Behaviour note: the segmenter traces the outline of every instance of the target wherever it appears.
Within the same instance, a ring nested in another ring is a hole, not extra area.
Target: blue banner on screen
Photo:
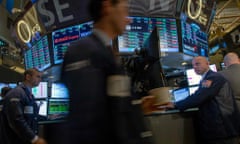
[[[6,7],[9,13],[11,13],[11,11],[14,5],[14,0],[7,0],[7,2]]]

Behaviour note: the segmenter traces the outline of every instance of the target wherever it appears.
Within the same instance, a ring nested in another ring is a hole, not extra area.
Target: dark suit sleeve
[[[200,82],[200,84],[199,89],[193,94],[187,98],[183,100],[176,103],[176,107],[181,110],[184,110],[190,108],[198,107],[200,106],[207,101],[211,99],[215,96],[219,94],[218,93],[223,85],[226,81],[220,74],[214,73],[213,72],[206,76],[207,77],[203,80],[207,80],[212,81],[212,82],[211,86],[206,88],[207,87],[202,87]]]

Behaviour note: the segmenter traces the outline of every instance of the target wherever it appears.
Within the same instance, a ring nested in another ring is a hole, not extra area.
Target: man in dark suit
[[[131,101],[130,82],[129,78],[123,74],[121,69],[111,48],[111,43],[113,39],[124,31],[126,25],[131,21],[127,18],[128,14],[128,0],[90,0],[90,13],[94,21],[93,34],[70,45],[65,55],[62,70],[62,79],[69,91],[70,99],[70,109],[68,121],[67,120],[68,138],[67,143],[74,144],[104,144],[108,143],[117,144],[141,144],[140,140],[140,136],[146,137],[148,133],[138,133],[141,128],[135,124],[141,121],[139,118],[134,124],[132,117],[138,118],[139,111],[131,112],[134,108],[133,103],[137,103],[137,101]]]
[[[219,72],[228,80],[233,91],[233,93],[235,97],[238,107],[239,110],[240,108],[240,79],[239,75],[240,71],[240,63],[239,58],[237,54],[233,52],[229,52],[224,58],[224,63],[226,67],[227,68],[222,71]]]
[[[235,101],[230,87],[225,78],[221,74],[214,72],[209,69],[209,63],[205,57],[198,56],[193,59],[192,62],[193,67],[196,73],[202,76],[202,79],[200,83],[199,89],[193,94],[185,99],[174,104],[174,103],[169,104],[168,107],[175,107],[181,110],[184,110],[189,108],[198,107],[199,109],[197,118],[198,122],[197,130],[202,143],[207,144],[238,144],[237,140],[239,123],[239,116]]]

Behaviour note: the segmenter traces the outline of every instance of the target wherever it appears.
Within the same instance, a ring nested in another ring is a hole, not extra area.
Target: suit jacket
[[[23,85],[19,85],[19,86],[15,88],[8,92],[6,96],[4,97],[3,106],[3,110],[0,116],[1,116],[1,120],[2,122],[0,126],[1,130],[0,137],[0,143],[9,144],[30,144],[33,139],[38,133],[38,113],[39,109],[35,101],[27,87]]]
[[[231,87],[233,90],[234,95],[237,100],[240,100],[240,87],[239,89],[240,81],[240,77],[238,76],[240,72],[240,64],[235,64],[231,65],[226,69],[222,71],[218,72],[224,75],[223,76],[229,81],[229,82],[231,86]]]
[[[180,101],[176,103],[176,107],[180,109],[180,110],[184,110],[188,108],[197,107],[199,108],[198,115],[198,123],[199,133],[202,139],[209,140],[215,140],[220,139],[237,136],[238,135],[239,121],[239,115],[233,95],[230,86],[225,78],[220,74],[209,70],[203,80],[207,80],[212,81],[211,87],[203,87],[202,83],[200,83],[199,89],[193,94],[189,97],[184,100]]]
[[[140,131],[140,125],[135,125],[140,123],[141,119],[134,121],[132,117],[139,118],[139,109],[133,112],[134,108],[131,104],[131,97],[120,98],[112,96],[108,96],[107,91],[107,79],[109,76],[122,73],[118,65],[116,64],[114,56],[111,50],[105,46],[99,38],[94,33],[88,37],[84,38],[77,42],[71,45],[65,55],[62,70],[62,79],[68,88],[70,97],[70,110],[68,122],[69,138],[67,142],[73,144],[77,143],[90,144],[108,143],[121,144],[132,144],[139,143],[139,138],[140,134],[135,131]]]

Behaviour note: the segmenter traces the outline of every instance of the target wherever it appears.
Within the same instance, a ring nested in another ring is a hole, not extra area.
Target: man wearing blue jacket
[[[4,98],[3,107],[3,111],[1,115],[1,117],[3,121],[0,126],[1,130],[0,137],[0,143],[3,144],[47,144],[45,140],[42,138],[38,136],[38,111],[39,109],[32,94],[31,93],[31,89],[34,87],[38,86],[38,85],[41,80],[41,76],[42,76],[41,72],[34,68],[30,69],[29,69],[24,72],[24,81],[20,85],[8,92]]]
[[[205,57],[199,56],[192,59],[192,64],[194,69],[197,74],[202,76],[202,79],[200,83],[199,88],[195,93],[183,100],[178,102],[169,104],[168,107],[175,107],[183,111],[189,108],[199,107],[197,119],[198,117],[198,129],[197,129],[199,136],[202,141],[201,144],[238,144],[237,137],[239,133],[239,115],[235,100],[231,89],[227,81],[221,74],[214,72],[209,69],[209,62]]]

